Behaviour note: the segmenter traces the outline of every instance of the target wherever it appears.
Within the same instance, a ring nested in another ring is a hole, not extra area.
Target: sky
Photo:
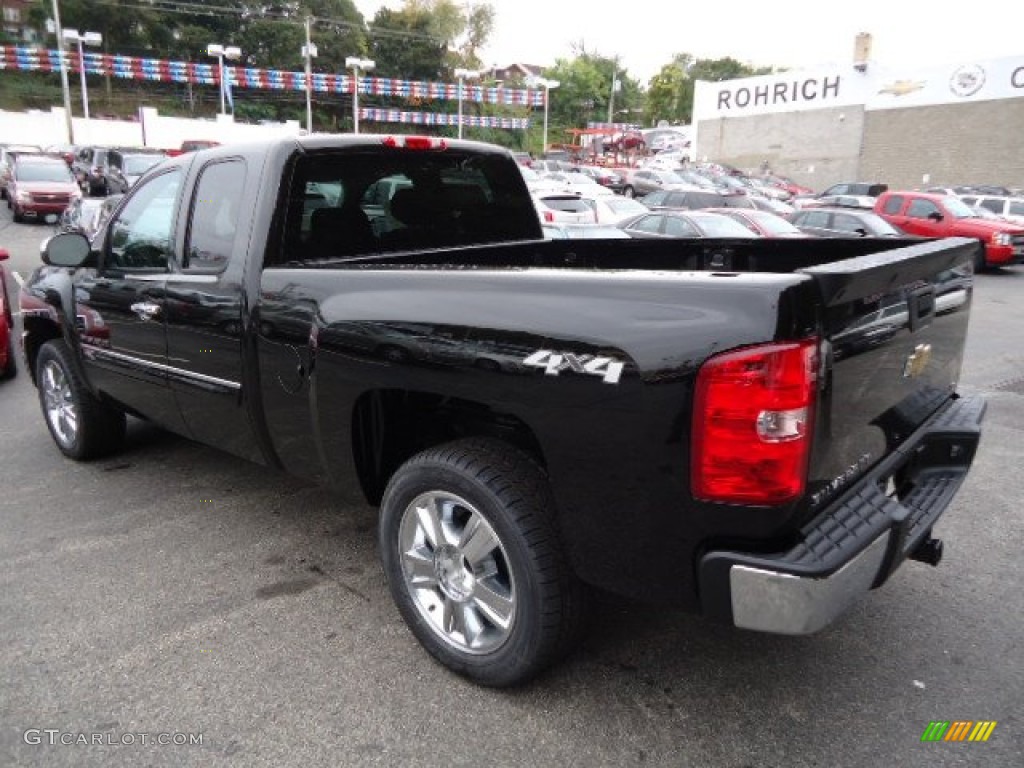
[[[629,75],[645,84],[676,52],[688,52],[700,58],[733,57],[756,66],[777,66],[795,69],[851,64],[856,33],[869,32],[873,37],[872,60],[898,68],[916,64],[957,63],[1024,54],[1024,0],[996,0],[981,11],[963,2],[934,4],[893,0],[853,0],[849,3],[826,0],[728,0],[724,2],[676,0],[488,0],[496,12],[496,25],[482,59],[485,66],[506,66],[515,62],[550,66],[559,58],[572,59],[575,45],[582,43],[588,52],[619,58]],[[401,8],[402,0],[353,0],[369,23],[380,7]]]

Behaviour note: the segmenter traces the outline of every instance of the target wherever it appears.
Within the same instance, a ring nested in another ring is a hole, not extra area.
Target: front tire
[[[379,542],[384,570],[394,599],[407,625],[427,651],[444,666],[482,685],[498,687],[517,685],[530,679],[572,647],[583,623],[583,589],[568,565],[553,517],[553,499],[544,473],[530,457],[499,441],[475,438],[450,443],[420,453],[402,465],[389,482],[381,507]]]
[[[40,348],[36,361],[36,378],[42,410],[50,433],[58,447],[67,456],[81,462],[106,455],[116,450],[122,444],[126,427],[125,413],[107,406],[92,395],[74,367],[70,351],[63,340],[50,340]]]
[[[629,185],[624,187],[622,194],[627,198],[635,198],[635,191],[633,187]]]

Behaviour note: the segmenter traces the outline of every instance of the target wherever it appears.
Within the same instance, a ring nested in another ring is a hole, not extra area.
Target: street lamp
[[[52,29],[48,19],[47,29],[54,33],[58,50],[60,71],[66,124],[67,140],[69,144],[74,144],[74,136],[67,69],[64,53],[64,45],[61,35],[61,24],[58,0],[52,0],[53,20]]]
[[[79,59],[83,105],[83,112],[85,119],[89,119],[89,112],[86,77],[86,70],[83,49],[83,43],[92,46],[99,46],[102,42],[102,34],[94,32],[86,32],[81,35],[77,29],[66,28],[62,30],[62,38],[67,42],[77,43]]]
[[[375,61],[356,57],[347,57],[345,61],[345,67],[353,69],[353,117],[354,133],[359,134],[359,108],[358,104],[359,82],[359,74],[360,70],[367,71],[374,69],[375,65]]]
[[[241,58],[241,52],[240,48],[233,46],[225,46],[218,44],[209,44],[207,47],[207,55],[218,58],[220,82],[220,99],[221,115],[226,114],[225,97],[225,81],[224,58],[235,60]]]
[[[461,68],[456,68],[453,73],[458,80],[458,137],[460,140],[463,136],[463,85],[465,79],[475,80],[481,76],[481,72],[477,70],[472,70]]]
[[[530,85],[543,87],[545,92],[544,101],[543,143],[542,146],[542,152],[547,152],[548,125],[550,90],[560,87],[560,81],[554,80],[550,80],[538,77],[532,77],[527,81]]]
[[[306,43],[302,47],[301,53],[305,60],[306,111],[307,113],[307,133],[312,133],[312,104],[311,106],[312,94],[311,59],[317,56],[317,46],[311,42],[310,35],[310,26],[311,18],[307,16],[305,22]]]

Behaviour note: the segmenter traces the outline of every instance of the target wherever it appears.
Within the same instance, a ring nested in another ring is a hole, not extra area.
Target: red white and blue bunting
[[[396,123],[441,126],[458,126],[458,114],[450,114],[415,112],[391,109],[360,108],[360,120],[373,122]],[[492,116],[463,115],[462,121],[464,126],[477,127],[511,129],[527,129],[530,123],[529,119]]]
[[[150,59],[99,53],[84,53],[86,74],[112,76],[125,79],[217,85],[219,81],[218,66],[214,64]],[[359,78],[358,87],[360,94],[424,99],[455,100],[459,99],[459,84],[453,83],[427,82],[368,76]],[[305,91],[305,74],[300,71],[285,71],[229,66],[225,66],[225,76],[233,87],[273,90]],[[60,52],[51,50],[0,45],[0,70],[56,72],[60,69]],[[463,100],[468,102],[536,107],[544,106],[544,90],[497,88],[463,84]],[[349,75],[315,73],[311,75],[312,90],[317,92],[347,94],[352,92],[353,78]],[[78,52],[64,51],[66,66],[73,72],[81,71]]]

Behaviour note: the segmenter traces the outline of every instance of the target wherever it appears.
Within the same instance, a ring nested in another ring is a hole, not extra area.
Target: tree
[[[688,53],[679,53],[650,80],[647,96],[647,116],[652,125],[662,120],[677,124],[688,124],[692,119],[694,85],[697,80],[722,81],[771,73],[771,67],[753,67],[730,57],[715,59],[696,59]]]

